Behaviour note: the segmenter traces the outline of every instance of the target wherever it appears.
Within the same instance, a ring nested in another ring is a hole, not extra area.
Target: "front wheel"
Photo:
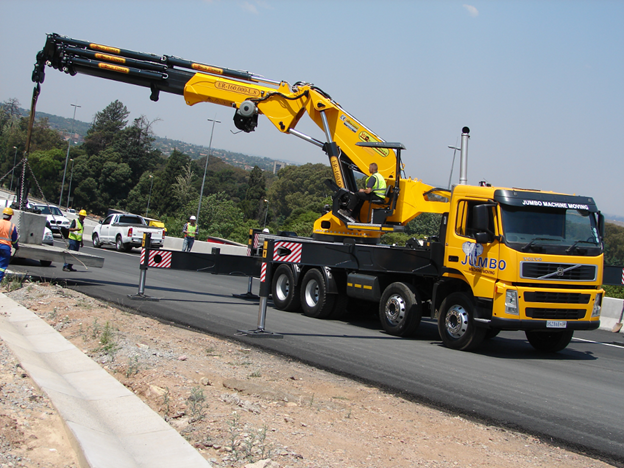
[[[381,298],[379,306],[379,316],[382,326],[386,332],[392,335],[404,337],[412,335],[418,327],[420,323],[422,315],[422,307],[418,294],[413,286],[406,283],[396,282],[388,286],[385,290]]]
[[[300,307],[299,289],[295,282],[294,273],[289,265],[283,264],[278,267],[273,275],[272,288],[272,293],[273,303],[276,309],[287,311],[297,311]]]
[[[537,351],[552,353],[560,351],[567,347],[571,340],[574,332],[573,330],[553,331],[545,331],[527,330],[525,333],[528,341]]]
[[[327,289],[327,284],[323,273],[317,269],[310,269],[303,277],[301,289],[301,305],[305,315],[314,318],[327,318],[332,314],[336,298],[336,294],[328,294]]]
[[[97,233],[94,233],[92,236],[93,247],[98,248],[99,248],[102,246],[101,242]]]
[[[477,327],[474,321],[475,305],[473,299],[465,294],[460,292],[456,292],[451,294],[442,302],[438,319],[438,330],[443,343],[447,347],[453,349],[467,351],[475,349],[483,342],[487,331],[486,329]]]

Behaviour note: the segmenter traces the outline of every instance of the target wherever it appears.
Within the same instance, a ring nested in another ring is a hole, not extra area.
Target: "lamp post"
[[[448,187],[450,190],[451,186],[451,182],[454,164],[456,153],[457,151],[461,151],[461,148],[458,148],[454,146],[449,145],[448,148],[453,149],[454,151],[453,155],[453,159],[450,173]]]
[[[72,158],[70,159],[71,163],[70,178],[68,192],[67,201],[67,205],[66,209],[68,210],[70,205],[71,195],[71,190],[73,175],[73,171],[74,159]]]
[[[151,179],[149,194],[148,193],[148,198],[146,210],[146,218],[148,217],[149,207],[151,198],[151,194],[153,185],[153,175],[149,175],[150,181]]]
[[[268,213],[268,200],[266,199],[262,200],[264,201],[266,208],[264,220],[263,229],[266,228],[266,225]]]
[[[62,205],[62,199],[65,179],[67,166],[68,164],[69,156],[71,141],[71,135],[70,133],[70,137],[68,140],[68,146],[65,164],[64,168],[63,177],[60,194],[59,203],[59,207],[63,206]],[[73,104],[69,104],[74,107],[73,117],[72,122],[71,133],[73,133],[73,128],[75,120],[76,109],[82,106],[80,106]]]
[[[14,163],[13,168],[11,174],[11,180],[10,187],[10,191],[12,191],[13,180],[14,176],[14,171],[16,163],[17,147],[15,146],[12,147],[15,149],[14,159]]]
[[[221,123],[220,121],[213,119],[206,119],[210,122],[212,122],[212,128],[209,143],[208,155],[206,159],[205,167],[202,182],[200,194],[198,208],[196,217],[197,219],[196,223],[199,227],[199,219],[201,207],[204,188],[207,169],[208,162],[210,154],[213,134],[214,130],[215,123]]]

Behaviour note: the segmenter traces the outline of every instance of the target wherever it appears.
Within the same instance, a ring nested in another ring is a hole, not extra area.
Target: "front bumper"
[[[488,320],[480,320],[476,322],[478,326],[486,326],[489,328],[511,331],[524,330],[547,330],[551,331],[572,330],[594,330],[599,328],[600,322],[599,320],[591,321],[566,321],[566,328],[547,328],[547,320],[522,320],[493,317]]]

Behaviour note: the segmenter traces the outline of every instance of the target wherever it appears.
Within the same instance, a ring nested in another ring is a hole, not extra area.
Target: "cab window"
[[[485,204],[481,201],[466,200],[458,202],[458,212],[455,229],[456,234],[463,237],[474,238],[477,231],[474,218],[474,206]],[[488,230],[495,233],[493,212],[491,208],[489,211]]]

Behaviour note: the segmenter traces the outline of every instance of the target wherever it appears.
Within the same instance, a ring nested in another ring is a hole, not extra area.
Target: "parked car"
[[[144,233],[151,233],[151,246],[154,248],[162,248],[164,241],[165,233],[163,228],[149,227],[146,221],[141,216],[132,214],[110,214],[94,228],[92,236],[93,246],[97,248],[107,244],[115,246],[118,251],[129,251],[134,247],[141,247]]]
[[[41,214],[47,215],[47,219],[50,224],[50,228],[52,232],[57,234],[61,234],[61,228],[69,229],[70,225],[70,221],[66,218],[58,207],[53,205],[37,204],[32,204],[31,206],[32,208],[41,212]]]

